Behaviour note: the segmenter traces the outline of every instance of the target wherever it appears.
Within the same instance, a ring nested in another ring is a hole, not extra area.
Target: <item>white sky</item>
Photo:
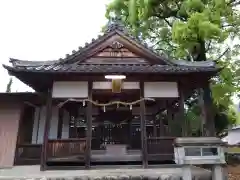
[[[72,50],[77,50],[79,46],[83,45],[87,42],[90,42],[92,38],[96,38],[100,32],[103,25],[107,22],[105,18],[105,6],[109,0],[0,0],[0,64],[8,64],[8,62],[10,57],[24,60],[53,60],[65,57],[66,54],[70,54]],[[0,65],[0,92],[6,91],[6,86],[9,80],[9,76],[6,70],[4,70]],[[12,89],[12,91],[28,91],[31,89],[16,79],[14,79]]]

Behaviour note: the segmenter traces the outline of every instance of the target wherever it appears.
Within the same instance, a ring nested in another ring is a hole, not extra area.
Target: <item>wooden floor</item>
[[[122,161],[129,162],[138,161],[142,161],[141,151],[139,150],[128,150],[126,153],[122,154],[113,154],[115,153],[110,154],[103,152],[96,152],[92,151],[91,160],[93,162],[124,162]]]
[[[180,166],[174,165],[165,165],[159,166],[160,165],[156,166],[151,166],[150,165],[148,169],[144,169],[140,166],[110,166],[104,167],[104,166],[92,168],[89,170],[68,170],[48,171],[40,172],[40,166],[16,166],[12,168],[4,169],[0,169],[0,180],[25,180],[29,179],[34,180],[45,179],[59,179],[66,180],[64,179],[71,180],[77,179],[79,180],[83,179],[85,180],[86,178],[90,180],[95,179],[110,179],[108,178],[115,180],[119,180],[124,178],[125,180],[132,179],[136,179],[140,180],[145,179],[158,180],[162,180],[171,179],[180,180],[182,175],[182,170]],[[201,178],[202,180],[206,180],[210,179],[210,171],[202,169],[196,167],[192,167],[193,176],[197,179]]]
[[[129,150],[125,153],[121,154],[117,153],[116,154],[112,153],[106,153],[106,151],[102,150],[92,150],[91,155],[91,162],[132,162],[137,161],[141,162],[142,161],[141,152],[140,150]],[[84,162],[84,157],[75,155],[76,156],[70,156],[58,158],[53,158],[47,160],[50,162]]]
[[[127,149],[125,153],[107,153],[106,150],[92,150],[91,153],[91,165],[95,166],[96,165],[141,165],[142,163],[142,155],[141,150],[128,150]],[[54,166],[56,170],[58,166],[65,167],[69,166],[69,169],[73,168],[74,166],[79,167],[85,167],[85,158],[84,154],[80,155],[74,155],[58,157],[50,158],[47,159],[47,164],[52,170]],[[171,152],[168,154],[148,154],[148,160],[149,164],[174,164],[173,158],[173,154]],[[40,159],[28,159],[24,158],[26,159],[18,159],[18,161],[14,163],[16,164],[14,165],[39,165],[40,163]]]
[[[142,154],[141,150],[127,150],[126,152],[120,153],[117,152],[107,153],[106,150],[92,150],[91,155],[91,159],[90,163],[91,167],[100,166],[113,166],[120,165],[118,166],[125,165],[142,165]],[[80,156],[74,155],[76,156],[67,156],[59,158],[49,158],[46,163],[46,168],[49,170],[56,170],[69,169],[67,170],[76,169],[84,169],[85,167],[85,159],[84,155]],[[152,155],[148,155],[148,164],[152,165],[175,164],[174,160],[173,159],[173,154],[169,154],[159,155],[154,154]]]

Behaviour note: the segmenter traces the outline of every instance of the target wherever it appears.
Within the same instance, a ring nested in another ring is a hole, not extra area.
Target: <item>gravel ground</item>
[[[228,164],[226,168],[227,168],[228,176],[230,177],[227,179],[232,180],[240,180],[240,157],[232,154],[229,154],[227,157],[226,155],[227,163]]]
[[[229,177],[228,180],[240,180],[240,165],[230,166],[230,164],[227,168],[228,173]]]

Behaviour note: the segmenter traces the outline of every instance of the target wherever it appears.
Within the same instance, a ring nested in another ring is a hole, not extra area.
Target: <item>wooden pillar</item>
[[[153,137],[157,137],[158,136],[157,123],[157,114],[159,113],[157,113],[151,116],[153,119],[152,118],[153,122]],[[155,105],[158,106],[158,103]]]
[[[179,115],[177,121],[180,121],[179,125],[181,122],[182,127],[181,130],[181,134],[183,137],[187,136],[187,125],[184,113],[184,96],[183,87],[180,82],[178,82],[178,86],[179,98],[179,111],[178,109],[179,113],[178,111]]]
[[[162,116],[160,116],[159,121],[159,129],[160,133],[159,131],[159,137],[165,136],[164,135],[164,125],[163,121]]]
[[[38,118],[37,122],[37,126],[36,139],[36,143],[38,144],[39,130],[40,122],[41,118],[42,106],[39,106],[38,111],[38,117],[36,118]]]
[[[62,133],[63,119],[63,108],[61,108],[59,109],[58,120],[58,126],[57,135],[57,139],[61,139],[62,137]]]
[[[145,101],[141,101],[140,104],[140,109],[141,125],[141,141],[142,153],[143,163],[143,167],[146,168],[148,167],[147,152],[147,145],[146,128],[145,112],[146,110],[145,105]],[[142,82],[140,82],[140,98],[144,98],[144,83]]]
[[[41,157],[41,161],[40,170],[42,171],[46,170],[47,153],[48,147],[48,139],[50,127],[50,122],[52,114],[52,89],[49,89],[48,92],[47,96],[46,109],[46,118],[45,123],[44,134],[42,148]]]
[[[169,134],[170,136],[174,136],[174,132],[173,134],[174,130],[173,123],[172,111],[171,106],[167,100],[167,107],[166,105],[167,109],[167,118],[169,130]]]
[[[157,126],[156,120],[156,116],[153,116],[153,136],[156,137],[157,137],[157,127],[156,124]]]
[[[128,146],[130,150],[132,147],[132,119],[128,122],[128,126],[129,130],[128,128],[129,132],[129,137],[128,139],[129,143],[128,141],[129,145]]]
[[[92,104],[91,102],[87,102],[87,110],[86,114],[87,118],[87,124],[86,141],[86,157],[85,166],[88,170],[90,168],[91,154],[91,149],[92,133]],[[88,98],[91,99],[92,99],[92,82],[88,82]]]
[[[74,124],[76,122],[73,122],[73,124],[72,123],[72,111],[70,110],[68,110],[69,116],[68,123],[69,137],[70,138],[74,138],[75,137],[74,134],[74,129],[75,124]],[[73,127],[74,128],[69,128],[72,126],[73,125]]]

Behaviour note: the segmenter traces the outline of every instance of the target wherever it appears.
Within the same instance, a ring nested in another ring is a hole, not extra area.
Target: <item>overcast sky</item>
[[[106,22],[105,16],[105,6],[109,0],[0,0],[0,64],[8,64],[8,62],[10,57],[24,60],[54,60],[63,57],[68,53],[71,53],[72,50],[77,50],[79,46],[83,45],[87,42],[91,41],[91,39],[97,37],[102,27]],[[6,86],[9,80],[9,76],[6,70],[4,70],[0,65],[0,90],[1,92],[6,90]],[[15,91],[28,91],[31,89],[16,79],[14,79],[12,90]]]

